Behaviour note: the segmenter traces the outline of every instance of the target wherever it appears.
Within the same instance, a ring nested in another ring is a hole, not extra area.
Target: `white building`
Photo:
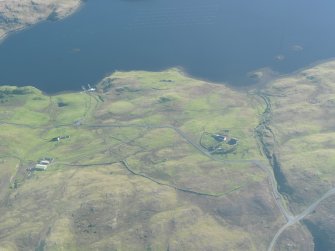
[[[46,170],[48,166],[46,165],[40,164],[36,164],[34,169],[37,171],[45,171]]]

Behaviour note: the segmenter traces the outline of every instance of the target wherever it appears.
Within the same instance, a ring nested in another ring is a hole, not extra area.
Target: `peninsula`
[[[61,19],[73,13],[81,4],[81,0],[13,0],[9,1],[0,1],[0,43],[9,33],[26,28],[32,25],[37,23],[48,19],[51,20]]]

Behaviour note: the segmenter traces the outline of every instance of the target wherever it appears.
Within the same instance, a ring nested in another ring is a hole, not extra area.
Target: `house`
[[[213,134],[212,136],[215,140],[219,142],[223,142],[227,140],[227,136],[219,134]]]
[[[48,166],[46,165],[40,164],[36,164],[34,170],[37,171],[45,171],[46,170]]]
[[[68,135],[64,136],[61,136],[55,137],[50,140],[52,142],[59,142],[61,140],[70,138],[70,136]]]
[[[82,90],[85,92],[95,92],[96,90],[96,88],[90,86],[92,85],[88,84],[88,89],[87,89],[83,86],[82,85]]]
[[[96,90],[96,88],[90,86],[90,84],[88,84],[88,92],[95,92]]]
[[[39,163],[39,164],[44,165],[49,165],[50,163],[50,161],[46,160],[41,160]]]

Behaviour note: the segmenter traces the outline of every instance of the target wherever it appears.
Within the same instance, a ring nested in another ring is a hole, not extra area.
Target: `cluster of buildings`
[[[43,171],[47,170],[48,166],[53,162],[53,158],[46,157],[42,159],[37,162],[34,167],[28,168],[27,171]]]
[[[88,84],[87,88],[84,86],[82,86],[82,90],[85,92],[95,92],[96,90],[96,88],[95,87],[91,87],[91,86],[92,85]]]
[[[199,142],[202,147],[206,149],[209,153],[214,154],[227,154],[235,151],[237,147],[238,143],[238,139],[236,138],[231,137],[228,133],[226,130],[224,134],[204,132],[201,137]]]
[[[212,137],[218,142],[224,142],[228,144],[229,145],[236,145],[238,142],[239,141],[235,138],[230,137],[227,135],[216,134],[212,134]]]

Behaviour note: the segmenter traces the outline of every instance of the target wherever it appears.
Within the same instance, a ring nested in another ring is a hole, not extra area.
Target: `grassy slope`
[[[264,249],[272,234],[282,220],[274,204],[264,173],[247,161],[254,159],[263,159],[259,152],[253,133],[263,107],[250,97],[221,85],[213,85],[185,77],[175,69],[159,73],[137,72],[118,72],[101,82],[99,94],[70,93],[48,97],[33,88],[0,87],[8,93],[1,98],[0,119],[1,154],[0,158],[2,215],[0,219],[3,233],[0,244],[5,250],[44,247],[48,250],[98,249],[133,250],[151,249],[156,250],[202,250],[206,248],[236,250]],[[326,63],[292,76],[276,80],[264,89],[272,105],[272,118],[271,125],[276,135],[278,155],[282,170],[294,192],[289,197],[291,207],[297,212],[310,203],[333,184],[334,153],[333,149],[334,109],[333,63]],[[234,154],[209,158],[196,147],[203,132],[220,132],[227,129],[231,135],[240,139],[240,145]],[[57,160],[46,172],[29,174],[24,170],[42,156],[52,156]],[[69,134],[71,137],[60,142],[49,142],[52,137]],[[176,190],[175,188],[209,195],[194,195]],[[127,162],[134,176],[122,164],[122,160]],[[90,127],[89,124],[104,125],[104,127]],[[264,227],[271,229],[264,233]],[[297,234],[298,239],[306,238]]]
[[[8,90],[0,107],[1,167],[0,249],[15,250],[42,248],[49,250],[252,250],[265,249],[275,230],[283,221],[274,203],[265,173],[247,160],[254,159],[265,160],[259,153],[252,129],[257,126],[260,107],[249,97],[221,85],[215,85],[188,78],[175,69],[159,73],[137,72],[117,73],[101,82],[98,94],[72,93],[47,97],[34,88],[26,88],[24,94],[15,94],[13,87],[0,87]],[[227,128],[233,136],[239,138],[241,143],[235,153],[214,159],[209,157],[196,147],[203,131],[219,132]],[[29,174],[25,169],[43,156],[52,156],[56,161],[44,172]],[[49,142],[52,137],[70,135],[69,139],[58,142]],[[90,123],[105,127],[90,127]],[[123,163],[128,163],[129,171]],[[200,194],[196,194],[180,190],[186,190]]]
[[[334,142],[335,136],[335,91],[334,78],[335,80],[334,62],[328,62],[303,71],[295,75],[279,79],[273,82],[265,91],[269,95],[272,105],[273,113],[271,126],[274,130],[276,136],[280,161],[289,185],[293,188],[293,193],[289,196],[293,210],[297,213],[317,199],[323,193],[328,190],[334,185],[335,179],[335,146]]]

